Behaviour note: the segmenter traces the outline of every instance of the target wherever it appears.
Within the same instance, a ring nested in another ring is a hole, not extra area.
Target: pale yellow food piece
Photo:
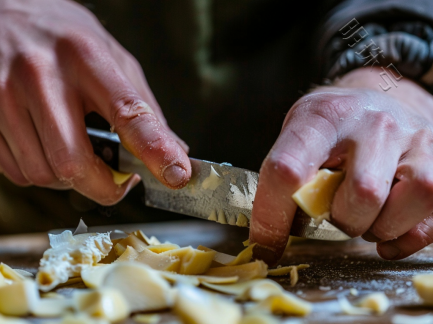
[[[46,293],[41,293],[40,296],[41,298],[54,299],[64,299],[65,297],[65,296],[55,292],[48,292]]]
[[[105,319],[111,322],[116,322],[124,319],[128,317],[130,313],[127,301],[126,300],[120,291],[112,288],[101,288],[97,290],[78,290],[74,292],[73,297],[74,307],[76,311],[85,313],[90,316]]]
[[[219,252],[204,246],[200,245],[196,248],[199,250],[204,251],[211,251],[215,252],[215,257],[214,255],[213,261],[211,265],[212,268],[217,267],[223,266],[235,260],[237,258],[234,256]]]
[[[229,284],[234,283],[238,281],[239,277],[235,276],[227,277],[220,277],[201,275],[199,275],[195,277],[197,277],[200,283],[204,283],[221,284]]]
[[[115,264],[103,264],[105,265],[100,265],[96,266],[86,269],[81,272],[81,277],[86,287],[91,288],[98,288],[102,286],[104,280],[106,275],[115,267]]]
[[[203,251],[189,247],[182,248],[168,251],[158,254],[158,255],[169,256],[172,258],[176,258],[180,260],[180,265],[178,270],[172,270],[180,274],[197,275],[205,273],[210,267],[216,252],[212,251]]]
[[[68,314],[62,318],[62,320],[57,324],[109,324],[108,320],[91,317],[88,315],[84,313],[79,313],[75,314]]]
[[[115,184],[120,186],[130,179],[133,174],[134,173],[125,173],[117,171],[109,167],[113,177],[113,181]]]
[[[193,286],[198,286],[200,283],[198,276],[190,275],[183,275],[173,272],[163,271],[159,272],[162,278],[173,284],[177,284],[181,283]]]
[[[115,246],[116,251],[118,255],[118,256],[122,255],[125,249],[129,246],[133,247],[137,252],[140,252],[144,250],[148,245],[135,235],[134,234],[130,234],[125,238],[119,241]]]
[[[226,216],[223,210],[220,210],[218,213],[218,217],[217,222],[223,224],[228,224]]]
[[[138,253],[133,247],[129,246],[127,246],[127,247],[123,253],[114,261],[114,263],[119,262],[123,262],[132,261],[136,260],[139,255],[139,251]]]
[[[235,257],[224,253],[218,252],[204,246],[198,246],[197,250],[208,251],[214,251],[215,255],[213,260],[219,264],[213,264],[212,267],[225,266],[231,266],[244,264],[250,262],[253,255],[253,249],[256,244],[252,244],[242,251]]]
[[[182,320],[184,324],[238,324],[241,318],[241,306],[227,300],[222,297],[215,294],[211,294],[192,286],[184,285],[178,285],[175,304],[173,310]]]
[[[181,261],[179,257],[169,255],[165,253],[155,253],[146,249],[139,253],[139,254],[135,259],[135,261],[149,266],[153,269],[158,270],[171,271],[178,272],[180,267]]]
[[[239,213],[236,221],[236,225],[240,227],[248,227],[249,225],[249,221],[247,217],[244,214],[240,213]]]
[[[338,300],[342,313],[349,315],[370,315],[372,314],[372,310],[367,308],[359,307],[353,305],[344,297],[340,297]]]
[[[378,315],[382,315],[383,314],[388,310],[390,303],[388,297],[382,292],[376,292],[368,295],[364,297],[358,302],[355,305],[358,307],[365,308],[370,310],[374,313]]]
[[[224,277],[239,276],[239,282],[247,281],[258,278],[265,278],[267,275],[267,266],[264,262],[260,260],[256,260],[256,261],[240,265],[234,266],[229,266],[214,268],[210,269],[204,274],[210,276],[217,276]]]
[[[12,317],[2,316],[0,313],[0,324],[30,324],[32,323],[26,320],[14,317]]]
[[[127,247],[118,243],[116,243],[113,248],[114,252],[115,252],[116,258],[120,256],[125,252]]]
[[[252,314],[259,313],[266,313],[289,315],[301,316],[305,316],[309,314],[312,310],[312,304],[295,296],[295,295],[288,292],[283,292],[283,293],[272,295],[261,301],[256,305],[247,311]]]
[[[293,270],[291,269],[295,268],[298,270],[309,268],[309,265],[307,264],[301,264],[299,265],[295,265],[282,267],[268,270],[268,275],[271,276],[283,276],[288,274]]]
[[[123,254],[118,251],[117,252],[115,248],[117,244],[117,243],[124,239],[122,238],[118,238],[120,239],[113,239],[111,240],[113,248],[110,251],[106,257],[102,258],[99,264],[109,264],[115,261],[118,257],[120,255]],[[120,253],[119,255],[118,256],[118,253]]]
[[[34,307],[39,300],[39,296],[36,283],[32,280],[26,278],[25,280],[14,282],[11,284],[0,287],[0,313],[4,315],[17,316],[23,316],[28,314]]]
[[[423,300],[426,305],[433,305],[433,273],[429,273],[425,274],[420,274],[413,277],[413,283],[416,290],[418,294]]]
[[[15,272],[22,276],[26,278],[33,278],[34,276],[31,272],[21,269],[13,269]]]
[[[145,248],[155,253],[160,253],[172,250],[179,249],[180,249],[180,246],[176,244],[168,243],[161,243],[163,244],[155,245],[150,245]]]
[[[201,283],[208,282],[206,283],[221,284],[229,284],[237,282],[238,278],[237,276],[231,277],[216,277],[200,275],[184,275],[171,272],[164,271],[160,271],[161,276],[165,279],[171,283],[182,283],[197,286]]]
[[[140,230],[136,230],[138,231],[134,231],[133,234],[143,241],[145,243],[148,245],[158,245],[162,243],[154,236],[151,236],[150,238],[146,235]]]
[[[162,317],[158,314],[138,314],[133,317],[133,320],[138,323],[147,324],[154,324],[159,323]]]
[[[218,221],[218,217],[216,212],[214,209],[209,216],[208,219],[208,220],[213,221]]]
[[[279,324],[280,322],[279,320],[271,315],[267,314],[251,314],[243,317],[239,323],[240,324]]]
[[[3,277],[4,279],[9,280],[13,282],[17,282],[22,281],[25,279],[25,276],[24,276],[17,271],[11,268],[11,267],[4,263],[0,263],[0,273]]]
[[[340,171],[331,171],[327,169],[320,169],[313,180],[304,185],[293,194],[292,197],[299,207],[308,215],[313,218],[329,219],[332,201],[336,191],[344,178],[344,173]]]
[[[236,258],[232,261],[224,265],[231,266],[240,265],[245,264],[251,261],[253,254],[253,249],[256,244],[256,243],[249,245],[247,248],[240,252]]]
[[[261,301],[272,295],[280,294],[283,292],[283,288],[279,284],[272,280],[268,279],[255,279],[248,281],[239,283],[229,284],[213,284],[205,282],[202,282],[202,285],[208,288],[218,292],[232,295],[236,296],[236,299],[241,300]]]
[[[248,239],[242,242],[244,247],[248,247],[250,243],[250,240]]]
[[[173,303],[173,291],[169,284],[159,273],[148,266],[135,262],[126,262],[124,263],[116,263],[113,267],[106,275],[102,284],[102,287],[118,289],[124,296],[131,312],[142,311],[152,311],[159,310],[171,307]]]
[[[5,279],[5,278],[0,272],[0,287],[10,284],[12,282],[9,280]]]
[[[354,288],[350,288],[349,291],[352,296],[357,296],[359,295],[358,290]]]
[[[268,276],[282,276],[287,274],[290,273],[291,286],[294,287],[297,283],[299,279],[299,276],[298,271],[304,269],[308,268],[310,266],[307,264],[299,264],[301,265],[293,266],[281,267],[279,268],[268,270]]]
[[[43,257],[40,261],[40,267],[36,279],[40,290],[44,291],[48,291],[55,287],[59,284],[67,282],[68,278],[76,276],[80,276],[81,271],[96,264],[108,254],[112,248],[112,244],[109,233],[89,233],[76,235],[72,235],[72,231],[65,231],[57,235],[49,234],[51,248],[45,251]]]
[[[205,179],[203,180],[202,184],[202,188],[205,189],[214,190],[223,183],[224,179],[219,175],[213,167],[214,166],[211,166],[211,170],[209,176]]]
[[[62,298],[44,298],[37,301],[31,312],[33,316],[46,318],[49,317],[59,317],[66,313],[66,312],[74,307],[70,299]]]
[[[69,278],[65,283],[61,283],[57,285],[57,288],[65,287],[72,288],[78,284],[78,285],[82,283],[82,280],[80,276],[76,276],[76,277]],[[87,268],[88,267],[84,268],[87,269]]]

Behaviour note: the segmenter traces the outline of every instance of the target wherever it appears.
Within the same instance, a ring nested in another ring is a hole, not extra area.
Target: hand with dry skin
[[[169,128],[136,60],[108,34],[93,15],[84,8],[71,1],[59,0],[0,0],[0,171],[16,184],[24,186],[31,185],[60,189],[72,188],[101,204],[110,205],[120,200],[139,180],[137,174],[120,187],[114,184],[109,168],[94,153],[85,129],[84,116],[93,110],[105,118],[119,135],[124,145],[135,155],[140,158],[160,181],[172,188],[181,188],[188,182],[191,173],[189,160],[186,153],[188,148]]]
[[[400,80],[397,87],[385,92],[380,89],[379,83],[384,83],[380,76],[381,69],[364,68],[350,72],[332,86],[320,87],[297,101],[286,116],[281,133],[262,166],[252,214],[250,238],[250,243],[258,243],[257,256],[272,264],[280,258],[287,242],[293,217],[297,206],[291,198],[292,194],[304,184],[311,180],[321,167],[345,170],[345,178],[334,196],[331,221],[353,238],[361,235],[367,240],[377,242],[378,253],[385,259],[398,259],[405,258],[433,242],[433,97],[417,84],[407,79]]]

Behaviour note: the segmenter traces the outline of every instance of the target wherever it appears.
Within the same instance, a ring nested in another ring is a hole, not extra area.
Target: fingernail
[[[369,242],[376,243],[381,241],[381,239],[374,235],[371,231],[368,231],[362,235],[362,237],[365,241]]]
[[[164,170],[163,176],[167,183],[173,187],[177,187],[183,183],[185,182],[186,175],[186,171],[182,168],[179,166],[175,165],[171,165]]]
[[[395,246],[394,244],[390,243],[384,243],[386,244],[381,244],[379,248],[379,254],[385,259],[391,260],[397,257],[400,253],[400,249]]]
[[[272,250],[265,246],[260,245],[256,245],[253,250],[253,258],[256,259],[261,260],[268,264],[269,266],[273,266],[274,265],[279,261],[280,257],[276,252]]]

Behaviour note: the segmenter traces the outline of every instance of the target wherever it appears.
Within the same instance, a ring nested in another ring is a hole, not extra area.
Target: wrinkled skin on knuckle
[[[347,212],[345,212],[343,219],[338,219],[338,223],[343,226],[346,233],[352,237],[357,237],[363,235],[368,229],[371,224],[366,224],[365,222],[364,215],[369,214],[375,211],[379,213],[382,206],[386,199],[385,181],[381,181],[376,176],[365,174],[352,178],[350,185],[352,189],[345,196],[347,207]]]
[[[433,222],[432,217],[430,217],[425,220],[417,225],[415,231],[414,229],[414,234],[422,244],[424,246],[426,246],[432,243],[433,243]]]
[[[364,206],[368,209],[378,208],[382,205],[386,198],[385,181],[383,181],[376,176],[365,173],[353,179],[352,178],[353,195],[351,201],[352,205],[357,206]]]
[[[145,102],[139,98],[138,98],[136,94],[127,93],[115,96],[116,98],[113,102],[112,106],[113,116],[113,120],[115,128],[123,130],[130,127],[141,120],[145,119],[158,121],[153,112],[152,108]]]
[[[74,68],[81,65],[81,60],[88,60],[89,62],[102,60],[106,54],[105,44],[101,40],[101,36],[96,34],[93,30],[86,28],[80,28],[72,25],[65,28],[62,34],[57,37],[56,44],[56,50],[60,57],[67,59],[74,64]]]
[[[394,220],[390,220],[386,222],[382,221],[378,223],[374,223],[371,229],[371,231],[375,236],[383,241],[388,241],[393,240],[397,238],[397,235],[395,234],[398,230],[399,224],[396,224]]]
[[[294,107],[299,106],[298,109],[305,110],[319,114],[323,114],[327,116],[331,122],[338,122],[342,117],[343,119],[354,113],[353,112],[353,107],[356,107],[356,102],[361,99],[352,94],[343,92],[339,89],[335,91],[314,92],[303,97],[296,103]]]
[[[378,134],[383,134],[390,138],[394,138],[394,135],[401,131],[401,128],[398,121],[396,119],[390,112],[384,111],[369,111],[365,113],[367,118],[370,120],[372,131]]]
[[[286,187],[295,188],[295,190],[300,187],[304,184],[306,176],[305,172],[305,168],[299,160],[295,157],[287,153],[281,153],[271,152],[265,160],[259,173],[266,177],[270,177],[270,178],[283,183]]]
[[[289,220],[287,214],[283,211],[279,211],[280,215],[270,215],[265,218],[262,217],[259,222],[257,219],[254,223],[254,227],[251,228],[252,234],[256,237],[261,237],[261,244],[264,244],[274,251],[283,250],[285,246],[289,237],[289,234],[287,230],[289,227]],[[273,219],[274,217],[279,220],[278,225]]]
[[[39,84],[42,79],[46,76],[47,72],[52,71],[53,65],[52,58],[50,54],[42,51],[34,52],[28,51],[17,54],[11,64],[11,68],[14,72],[13,78],[14,76],[16,82],[20,82],[28,85],[32,85]]]
[[[53,171],[55,175],[61,183],[74,187],[77,183],[85,177],[88,165],[89,165],[89,158],[79,152],[75,152],[67,148],[63,148],[53,152],[50,156],[50,163]]]

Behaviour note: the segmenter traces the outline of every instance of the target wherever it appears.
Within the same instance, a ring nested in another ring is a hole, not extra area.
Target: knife
[[[249,227],[249,223],[258,181],[259,174],[250,170],[234,167],[228,163],[217,163],[190,158],[192,170],[191,180],[184,188],[175,190],[168,188],[156,179],[143,163],[123,147],[117,134],[87,127],[87,132],[92,143],[95,154],[99,156],[113,169],[123,172],[135,173],[141,176],[145,190],[145,202],[147,206],[226,224]],[[290,235],[312,239],[334,241],[343,241],[352,238],[325,220],[320,225],[316,225],[315,221],[298,207],[292,225]]]

